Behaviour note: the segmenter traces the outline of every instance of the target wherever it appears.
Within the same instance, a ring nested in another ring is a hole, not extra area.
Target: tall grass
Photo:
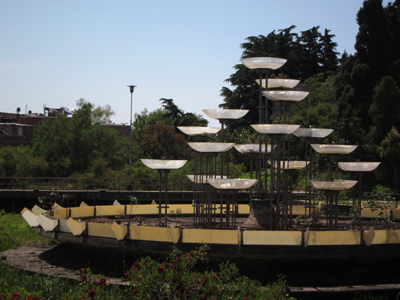
[[[5,214],[4,210],[0,210],[0,252],[13,248],[25,245],[34,244],[43,244],[50,243],[51,240],[42,237],[36,233],[35,229],[30,227],[25,221],[20,214],[10,213]]]

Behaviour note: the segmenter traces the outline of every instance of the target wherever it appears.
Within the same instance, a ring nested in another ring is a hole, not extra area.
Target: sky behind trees
[[[336,36],[333,40],[338,43],[337,52],[354,53],[355,37],[358,31],[356,15],[362,4],[363,0],[294,0],[272,1],[251,0],[187,1],[182,0],[118,1],[96,1],[0,0],[0,89],[1,111],[15,112],[18,106],[23,111],[43,112],[43,104],[52,107],[74,107],[77,100],[81,98],[100,106],[109,104],[116,113],[111,119],[116,123],[129,123],[130,97],[128,85],[137,85],[133,95],[133,113],[139,113],[146,108],[150,111],[161,107],[160,98],[172,98],[177,106],[185,112],[192,112],[202,115],[212,122],[208,126],[218,126],[218,122],[203,115],[202,109],[215,108],[223,101],[219,95],[222,87],[228,84],[224,82],[234,71],[233,66],[238,63],[243,50],[239,46],[248,36],[266,35],[272,31],[295,25],[297,33],[319,25],[321,33],[327,27]],[[388,1],[384,0],[382,5],[387,6]]]

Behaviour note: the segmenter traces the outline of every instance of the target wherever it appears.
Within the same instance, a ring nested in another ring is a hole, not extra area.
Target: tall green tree
[[[299,34],[293,32],[295,25],[278,31],[273,31],[266,36],[261,35],[248,37],[245,42],[241,45],[243,58],[250,57],[264,56],[269,57],[281,57],[287,59],[287,63],[280,68],[271,72],[270,77],[290,78],[304,80],[321,72],[336,72],[338,59],[336,49],[336,43],[333,42],[334,35],[330,34],[329,30],[325,31],[324,36],[318,31],[320,27],[314,27]],[[250,124],[258,123],[258,103],[259,87],[255,80],[259,77],[256,71],[250,70],[242,64],[234,65],[236,72],[226,80],[233,88],[223,87],[220,94],[224,99],[219,106],[223,108],[240,109],[249,109],[249,113],[243,118],[236,121],[232,124],[232,128],[248,126]]]
[[[46,124],[34,129],[34,142],[32,150],[35,156],[44,158],[48,163],[51,176],[70,176],[71,174],[87,172],[92,166],[102,160],[111,168],[122,168],[127,161],[127,139],[118,135],[117,131],[105,126],[95,125],[91,125],[91,110],[92,106],[89,104],[84,104],[81,108],[76,111],[70,119],[63,115],[59,115],[53,124]]]
[[[389,29],[389,23],[382,4],[382,0],[365,0],[357,15],[357,22],[359,26],[359,30],[356,39],[355,48],[357,52],[357,57],[360,63],[363,63],[369,66],[370,70],[373,70],[370,75],[370,81],[368,82],[371,90],[376,82],[376,78],[381,78],[387,71],[392,58],[388,57]]]
[[[333,42],[333,38],[336,36],[332,34],[330,34],[331,30],[325,29],[324,33],[325,34],[321,36],[319,41],[321,45],[321,53],[320,60],[322,61],[321,66],[321,71],[325,73],[330,75],[337,70],[338,66],[338,58],[339,52],[336,51],[337,46],[337,42]]]
[[[79,107],[77,108],[82,108],[86,105],[90,105],[91,115],[91,123],[94,124],[98,124],[109,123],[111,118],[115,113],[112,109],[110,105],[108,104],[103,107],[101,106],[96,106],[93,104],[87,101],[83,98],[80,98],[75,104]]]
[[[377,145],[384,138],[392,126],[397,126],[395,120],[399,113],[399,107],[397,97],[400,75],[399,46],[400,32],[398,28],[399,22],[398,18],[400,6],[400,0],[390,4],[384,9],[381,0],[365,0],[357,15],[357,21],[360,28],[356,38],[355,48],[356,52],[353,56],[344,57],[336,83],[339,114],[337,129],[339,133],[352,143],[360,145]],[[361,153],[361,159],[378,157],[374,146],[366,147],[369,152]]]
[[[134,118],[133,125],[133,129],[140,132],[141,131],[147,126],[151,125],[160,124],[168,125],[172,125],[173,121],[167,116],[167,112],[160,108],[150,112],[146,109],[145,109],[139,114],[135,113]]]
[[[400,77],[400,25],[400,1],[396,0],[384,7],[381,0],[365,0],[357,15],[357,22],[359,26],[359,31],[356,38],[355,48],[356,52],[351,56],[344,56],[335,84],[336,85],[338,110],[337,133],[350,143],[360,145],[357,149],[357,158],[366,161],[383,158],[379,145],[387,144],[387,136],[391,131],[393,126],[398,131],[400,111],[399,99]],[[390,183],[385,175],[394,173],[389,168],[388,158],[385,156],[386,163],[380,166],[381,183],[386,184]]]
[[[161,98],[160,100],[162,103],[163,110],[166,112],[166,116],[172,121],[171,125],[176,126],[207,126],[208,121],[199,115],[192,113],[186,113],[182,110],[174,103],[172,99]]]
[[[163,159],[187,159],[191,158],[192,153],[183,135],[176,132],[174,127],[168,125],[160,124],[155,125],[150,125],[145,128],[138,138],[136,142],[140,145],[143,155],[144,156],[140,158]]]
[[[384,76],[379,85],[375,86],[372,101],[369,110],[369,114],[372,119],[372,125],[369,134],[370,137],[374,143],[378,143],[383,140],[392,128],[393,127],[400,128],[400,89],[393,78],[389,76]]]
[[[299,39],[301,46],[301,56],[302,60],[300,64],[301,68],[299,71],[300,73],[299,79],[305,79],[310,77],[321,72],[321,67],[320,63],[322,55],[322,45],[319,40],[322,40],[322,36],[319,31],[319,26],[317,26],[305,31],[302,31]]]
[[[383,139],[378,148],[378,154],[382,159],[387,168],[392,171],[393,186],[394,190],[399,188],[399,183],[400,151],[400,135],[398,130],[393,127],[384,139]]]
[[[162,104],[162,108],[152,111],[154,112],[148,112],[146,108],[141,114],[135,114],[133,125],[134,130],[142,131],[145,127],[151,125],[162,124],[172,126],[208,126],[208,121],[201,116],[190,112],[186,113],[175,104],[172,99],[161,98],[160,101]]]

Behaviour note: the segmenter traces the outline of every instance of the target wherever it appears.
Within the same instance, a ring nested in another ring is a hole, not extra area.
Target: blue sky
[[[160,107],[159,98],[172,98],[177,105],[186,112],[192,112],[202,115],[210,121],[209,126],[219,126],[218,122],[205,116],[201,109],[217,108],[223,99],[219,96],[222,87],[228,84],[224,82],[234,71],[233,66],[239,62],[242,51],[240,45],[249,36],[266,35],[272,31],[295,25],[297,33],[319,25],[321,33],[327,27],[335,36],[334,41],[338,43],[337,52],[354,53],[355,37],[358,31],[356,15],[364,0],[203,0],[199,1],[185,0],[146,0],[141,1],[103,0],[0,0],[0,111],[15,112],[18,106],[23,111],[43,112],[43,104],[52,107],[75,107],[78,98],[84,98],[94,104],[102,106],[109,104],[116,114],[111,120],[118,124],[130,122],[130,93],[127,85],[133,84],[137,86],[133,95],[133,113],[139,113],[145,109],[152,111]],[[387,5],[388,1],[384,0],[382,4]]]

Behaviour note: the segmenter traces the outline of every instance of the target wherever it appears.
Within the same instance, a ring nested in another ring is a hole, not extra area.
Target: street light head
[[[130,93],[133,93],[134,89],[136,86],[132,85],[128,85],[128,86],[130,89]]]

